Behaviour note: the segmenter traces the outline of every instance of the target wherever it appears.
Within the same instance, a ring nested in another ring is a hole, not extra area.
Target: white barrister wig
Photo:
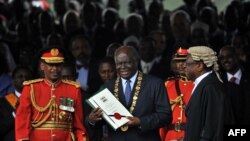
[[[218,73],[219,69],[219,66],[217,62],[218,59],[216,55],[216,52],[214,51],[210,48],[206,46],[193,46],[195,47],[190,47],[188,50],[188,52],[191,56],[194,61],[202,61],[206,66],[207,67],[213,67],[213,69],[215,72],[219,80],[222,82],[221,78],[220,78]]]

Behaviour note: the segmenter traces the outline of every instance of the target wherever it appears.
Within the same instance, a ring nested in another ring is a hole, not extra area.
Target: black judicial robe
[[[218,79],[215,73],[211,73],[202,80],[197,86],[193,92],[193,93],[187,106],[186,111],[187,120],[185,138],[184,136],[184,141],[222,141],[223,139],[223,128],[224,120],[223,122],[224,116],[223,118],[224,112],[224,103],[225,93],[224,88],[222,84]]]

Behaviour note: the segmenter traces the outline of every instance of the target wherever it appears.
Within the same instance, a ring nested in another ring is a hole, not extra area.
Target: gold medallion
[[[143,73],[139,71],[137,78],[138,80],[136,84],[135,85],[135,92],[133,97],[133,101],[129,109],[130,113],[132,113],[133,112],[137,102],[139,93],[140,93],[141,85],[143,78]],[[118,76],[115,82],[114,91],[114,95],[119,101],[119,94],[118,96],[119,90],[119,79],[120,79]],[[121,127],[121,129],[120,127],[121,131],[125,132],[127,131],[129,127],[128,125],[125,125]]]
[[[59,119],[64,120],[66,117],[66,112],[62,111],[59,113]]]
[[[126,131],[127,131],[129,127],[127,126],[129,125],[125,125],[121,127],[121,131],[125,132]]]

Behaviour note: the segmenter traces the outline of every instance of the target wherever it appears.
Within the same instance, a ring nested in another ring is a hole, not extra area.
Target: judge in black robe
[[[195,46],[197,47],[192,47],[188,49],[188,56],[186,62],[186,74],[189,79],[194,81],[195,85],[189,103],[186,108],[186,113],[187,121],[186,125],[184,141],[222,141],[223,139],[224,112],[225,92],[220,78],[217,74],[218,67],[216,54],[212,49],[204,46]]]

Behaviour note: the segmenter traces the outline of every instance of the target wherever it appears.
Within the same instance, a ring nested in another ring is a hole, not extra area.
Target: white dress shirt
[[[240,69],[233,75],[227,72],[227,78],[229,82],[231,78],[234,77],[236,78],[235,82],[238,86],[239,85],[242,75],[242,70]]]
[[[208,71],[210,72],[207,72],[203,74],[197,78],[195,79],[194,83],[194,87],[191,94],[193,94],[194,91],[199,83],[207,76],[212,73],[212,71]]]

